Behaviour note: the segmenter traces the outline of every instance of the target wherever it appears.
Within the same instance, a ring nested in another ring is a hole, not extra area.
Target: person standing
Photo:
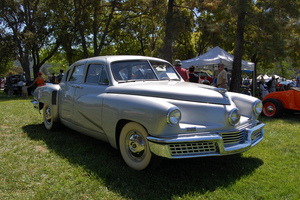
[[[297,87],[300,87],[300,75],[299,75],[296,80]]]
[[[37,86],[38,87],[46,85],[45,84],[43,76],[42,78],[42,73],[40,72],[38,72],[37,76],[38,74],[38,76],[34,82],[29,86],[27,87],[30,87],[34,85],[36,82]]]
[[[175,59],[174,65],[176,70],[184,80],[184,81],[189,82],[189,76],[187,70],[183,68],[181,68],[182,64],[180,60],[178,58],[176,61]]]
[[[195,72],[195,68],[193,65],[189,67],[189,82],[200,83],[200,80],[198,75],[196,74],[195,74],[194,70]]]
[[[275,78],[274,74],[272,77],[272,80],[270,88],[270,94],[272,92],[276,92],[276,88],[277,82],[275,79]]]
[[[8,97],[12,97],[11,96],[13,92],[13,87],[12,83],[13,85],[12,72],[10,72],[8,76],[6,78],[7,91]]]
[[[228,81],[227,77],[227,73],[224,69],[224,67],[223,63],[219,63],[218,66],[219,74],[218,74],[216,87],[221,88],[227,89],[227,81],[228,83],[227,79]]]
[[[228,68],[225,68],[225,70],[227,73],[227,86],[229,89],[230,83],[231,78],[229,73],[228,71]]]
[[[265,80],[262,78],[259,86],[261,95],[262,100],[269,92],[265,85]]]
[[[64,75],[64,70],[62,69],[60,69],[60,74],[57,75],[56,80],[58,84],[61,82],[62,78]]]

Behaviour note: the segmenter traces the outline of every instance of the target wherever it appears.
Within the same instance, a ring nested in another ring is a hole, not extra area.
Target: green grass
[[[296,199],[300,199],[300,152],[299,148],[300,136],[300,115],[287,115],[280,119],[272,119],[260,118],[265,124],[265,139],[254,148],[240,155],[221,157],[177,160],[164,160],[156,170],[150,171],[135,171],[126,166],[119,152],[108,144],[83,135],[64,127],[60,131],[52,132],[46,131],[42,123],[42,116],[34,109],[29,100],[18,97],[8,98],[4,93],[0,91],[0,199]]]

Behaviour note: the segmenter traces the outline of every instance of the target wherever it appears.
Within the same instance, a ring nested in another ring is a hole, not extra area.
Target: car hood
[[[184,82],[174,81],[153,81],[149,82],[141,82],[123,83],[119,83],[118,85],[107,88],[107,93],[125,94],[155,97],[171,99],[188,101],[197,102],[210,103],[215,104],[230,105],[230,101],[226,95],[225,90],[206,85],[202,84]]]

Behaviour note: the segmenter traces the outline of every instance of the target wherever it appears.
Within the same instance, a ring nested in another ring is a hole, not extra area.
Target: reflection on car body
[[[260,142],[264,136],[264,124],[257,120],[262,108],[262,102],[256,98],[240,94],[229,92],[223,89],[201,84],[195,84],[184,82],[171,64],[164,60],[156,58],[140,56],[100,56],[75,62],[66,72],[60,84],[48,85],[36,89],[33,102],[35,108],[42,112],[45,127],[49,130],[53,129],[59,121],[72,129],[110,143],[112,147],[119,149],[123,158],[127,165],[136,170],[142,170],[157,163],[162,157],[171,159],[226,155],[239,153],[248,150]]]

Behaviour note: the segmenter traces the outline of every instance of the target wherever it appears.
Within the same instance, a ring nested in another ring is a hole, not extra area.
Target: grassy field
[[[287,115],[280,119],[272,119],[260,118],[265,124],[265,139],[254,148],[240,155],[233,156],[177,160],[164,160],[155,171],[133,171],[124,163],[118,150],[113,149],[110,145],[78,133],[63,127],[60,131],[50,132],[45,130],[42,123],[42,116],[34,109],[29,100],[18,97],[8,98],[4,93],[0,91],[0,199],[269,199],[300,199],[300,115]]]

